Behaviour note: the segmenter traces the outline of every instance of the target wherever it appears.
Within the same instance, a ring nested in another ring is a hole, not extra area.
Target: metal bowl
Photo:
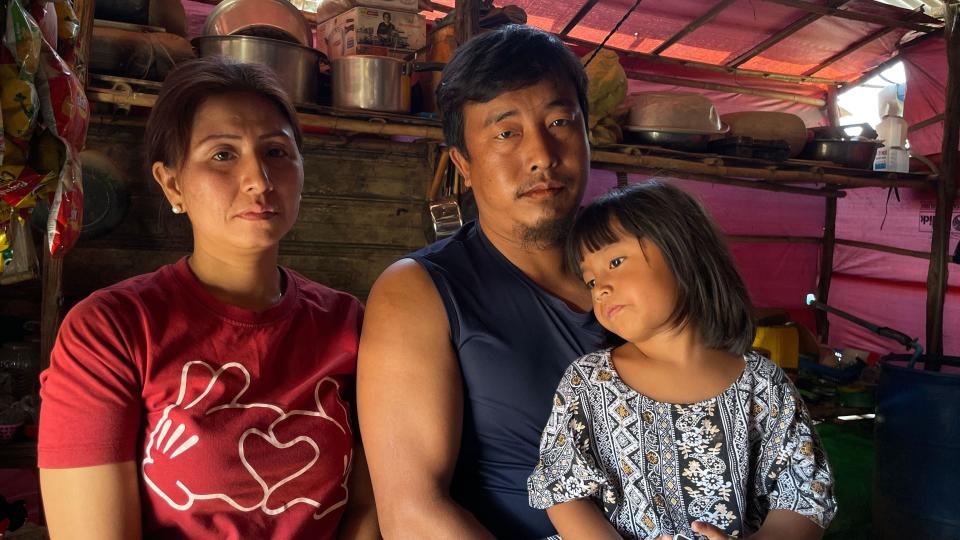
[[[248,36],[230,35],[228,36],[205,36],[196,38],[190,42],[197,48],[200,57],[215,56],[222,56],[242,62],[263,64],[273,69],[292,100],[296,103],[314,104],[318,103],[321,90],[321,82],[320,63],[326,63],[326,56],[317,50],[284,41]]]
[[[284,41],[292,41],[306,47],[314,47],[313,35],[308,22],[301,12],[287,0],[223,0],[207,17],[203,30],[204,36],[242,35],[280,39]]]

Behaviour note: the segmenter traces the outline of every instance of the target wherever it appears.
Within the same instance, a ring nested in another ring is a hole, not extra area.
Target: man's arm
[[[135,540],[141,538],[140,499],[138,485],[138,471],[135,461],[79,468],[59,469],[40,469],[40,479],[42,498],[47,524],[51,537],[57,540]]]
[[[414,261],[405,258],[388,268],[375,283],[368,299],[361,339],[358,372],[358,408],[360,424],[372,480],[382,534],[385,538],[490,539],[494,538],[472,515],[450,499],[449,487],[458,456],[462,425],[463,399],[459,366],[450,342],[448,321],[443,304],[428,273]]]

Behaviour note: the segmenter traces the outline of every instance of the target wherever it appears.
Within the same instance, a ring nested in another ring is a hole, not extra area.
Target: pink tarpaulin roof
[[[764,0],[736,0],[710,20],[661,53],[664,57],[720,65],[727,64],[793,23],[810,15],[808,11]],[[886,25],[823,15],[780,42],[739,66],[744,69],[799,76],[852,45],[884,29]],[[640,53],[651,53],[664,42],[715,6],[721,0],[643,0],[606,44],[610,47]],[[840,81],[853,81],[895,54],[896,46],[909,30],[900,28],[893,30],[834,63],[810,75]],[[570,37],[596,44],[601,42],[633,5],[632,0],[599,0],[569,33]],[[527,12],[529,24],[559,34],[586,2],[582,1],[530,0],[499,0],[495,4],[516,4]],[[841,4],[843,10],[910,22],[938,25],[938,20],[919,13],[870,0],[851,0]],[[815,0],[806,3],[824,7],[828,0]],[[453,0],[439,0],[437,4],[453,7]]]

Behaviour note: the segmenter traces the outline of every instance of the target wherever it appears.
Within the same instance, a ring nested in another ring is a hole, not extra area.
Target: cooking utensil
[[[802,119],[797,115],[781,112],[755,111],[745,111],[725,114],[720,117],[721,121],[730,126],[729,137],[747,137],[757,140],[785,140],[789,146],[789,157],[795,157],[801,153],[807,140],[807,129]]]
[[[280,37],[282,41],[290,41],[306,47],[314,47],[313,35],[309,23],[299,10],[287,0],[223,0],[207,17],[203,30],[204,36],[249,35],[274,38]]]
[[[336,58],[332,62],[332,80],[333,106],[341,108],[371,110],[385,112],[408,113],[410,109],[410,75],[415,72],[443,70],[444,63],[413,63],[394,58],[368,55],[356,55]]]
[[[626,142],[638,144],[659,146],[676,150],[695,152],[705,151],[710,140],[714,133],[651,130],[632,126],[624,126],[624,134]]]
[[[883,144],[874,140],[828,139],[816,139],[807,143],[802,154],[805,159],[821,161],[830,161],[849,168],[866,169],[871,169],[877,150]]]
[[[704,96],[698,94],[677,92],[665,93],[657,92],[631,94],[627,99],[630,112],[629,126],[652,131],[686,133],[684,132],[715,133],[727,132],[712,102]]]
[[[223,56],[244,62],[264,64],[273,69],[294,103],[318,103],[322,81],[322,76],[319,70],[320,63],[326,63],[326,56],[321,52],[311,48],[279,40],[249,36],[230,35],[226,36],[204,36],[196,38],[190,42],[198,49],[200,57],[213,56]]]

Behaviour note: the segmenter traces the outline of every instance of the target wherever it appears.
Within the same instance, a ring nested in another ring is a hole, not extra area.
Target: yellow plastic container
[[[782,326],[761,326],[757,328],[752,348],[760,348],[770,352],[770,359],[782,368],[789,369],[797,369],[799,361],[799,333],[797,327],[793,325],[786,325]]]

